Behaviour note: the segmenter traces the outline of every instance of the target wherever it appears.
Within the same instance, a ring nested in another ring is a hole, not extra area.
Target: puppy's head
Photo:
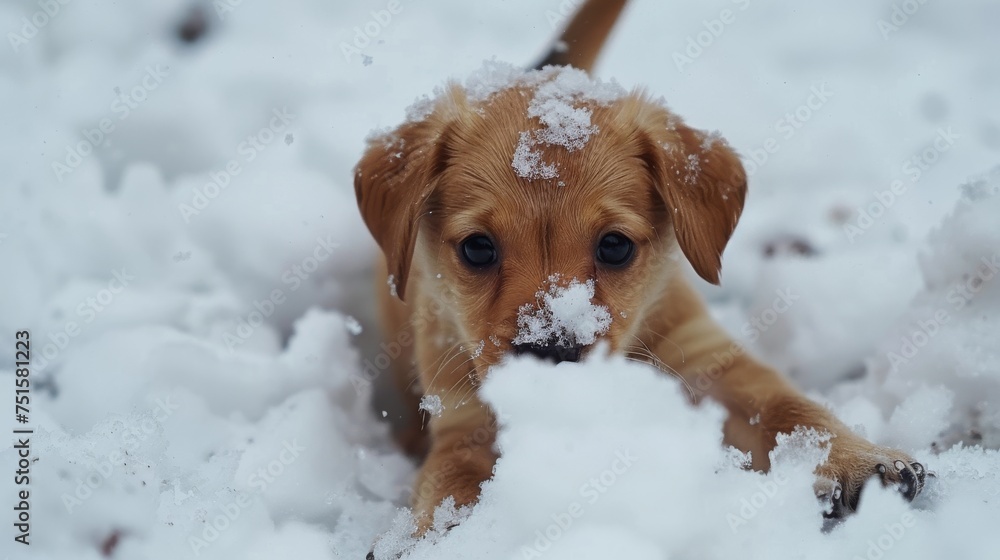
[[[638,92],[591,96],[579,90],[552,94],[563,70],[549,69],[529,83],[517,82],[476,98],[463,87],[453,86],[418,117],[372,142],[356,170],[355,187],[364,220],[385,254],[397,296],[408,299],[419,282],[419,297],[433,298],[448,315],[480,374],[507,353],[527,352],[557,360],[574,360],[597,340],[606,340],[613,351],[623,351],[636,342],[634,335],[676,271],[676,250],[680,249],[703,279],[717,284],[723,250],[742,212],[747,178],[737,156],[722,140],[690,128],[661,105]]]

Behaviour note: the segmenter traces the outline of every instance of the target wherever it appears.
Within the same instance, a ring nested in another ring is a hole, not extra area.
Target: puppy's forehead
[[[511,89],[498,93],[456,121],[446,137],[446,162],[442,173],[441,196],[453,214],[470,218],[502,208],[527,218],[540,214],[550,215],[554,212],[567,215],[582,208],[591,210],[639,208],[648,202],[650,180],[642,159],[644,140],[632,129],[620,125],[616,104],[603,105],[580,103],[591,110],[591,122],[596,128],[582,147],[570,150],[562,146],[539,143],[532,146],[532,151],[538,153],[542,162],[556,168],[556,177],[548,179],[521,177],[513,167],[514,155],[523,134],[531,134],[543,127],[538,120],[528,115],[531,90]]]

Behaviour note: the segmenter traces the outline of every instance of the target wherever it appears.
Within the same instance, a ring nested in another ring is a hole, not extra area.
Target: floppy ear
[[[405,123],[391,133],[370,139],[365,153],[355,169],[355,192],[362,217],[369,230],[384,253],[396,294],[400,299],[404,298],[407,279],[416,241],[419,222],[426,201],[434,188],[441,163],[439,146],[445,124],[434,113],[422,120]]]
[[[690,128],[665,111],[666,123],[661,122],[653,134],[647,163],[652,170],[656,187],[662,196],[671,219],[680,248],[698,274],[709,283],[719,284],[722,254],[735,228],[743,208],[747,186],[746,173],[737,155],[721,137]]]

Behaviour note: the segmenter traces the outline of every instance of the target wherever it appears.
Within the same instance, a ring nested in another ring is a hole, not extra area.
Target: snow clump
[[[594,344],[598,335],[608,332],[612,318],[607,306],[592,304],[595,291],[595,281],[591,279],[581,282],[574,278],[565,288],[557,285],[560,276],[554,275],[549,278],[550,286],[548,291],[540,291],[535,295],[538,301],[535,305],[526,304],[520,308],[518,319],[519,332],[513,344],[539,344],[554,342],[559,345],[585,345]]]

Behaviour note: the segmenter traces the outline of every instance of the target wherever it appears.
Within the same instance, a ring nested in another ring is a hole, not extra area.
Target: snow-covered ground
[[[493,374],[482,394],[501,413],[503,457],[478,506],[451,532],[410,543],[405,506],[414,469],[387,437],[392,404],[368,406],[396,340],[380,340],[373,318],[370,267],[376,249],[356,213],[351,172],[370,130],[400,123],[409,104],[450,77],[461,78],[490,58],[526,64],[543,51],[566,0],[297,2],[157,0],[0,3],[2,139],[0,197],[0,320],[0,390],[14,396],[14,332],[30,329],[33,355],[30,547],[14,542],[16,449],[8,438],[1,450],[2,558],[363,558],[380,534],[379,554],[410,550],[412,558],[995,558],[1000,539],[1000,283],[994,281],[1000,266],[1000,40],[994,31],[1000,8],[994,0],[852,0],[790,4],[776,1],[632,2],[597,71],[627,87],[644,84],[696,127],[719,129],[743,155],[752,177],[748,206],[724,262],[723,288],[703,288],[717,317],[739,338],[874,440],[909,450],[939,476],[913,508],[891,493],[870,487],[859,514],[825,533],[807,474],[820,458],[808,437],[783,442],[770,475],[743,471],[739,456],[720,447],[720,409],[687,407],[676,381],[612,357],[553,367],[518,361]],[[177,40],[177,27],[200,5],[207,34],[192,45]]]

